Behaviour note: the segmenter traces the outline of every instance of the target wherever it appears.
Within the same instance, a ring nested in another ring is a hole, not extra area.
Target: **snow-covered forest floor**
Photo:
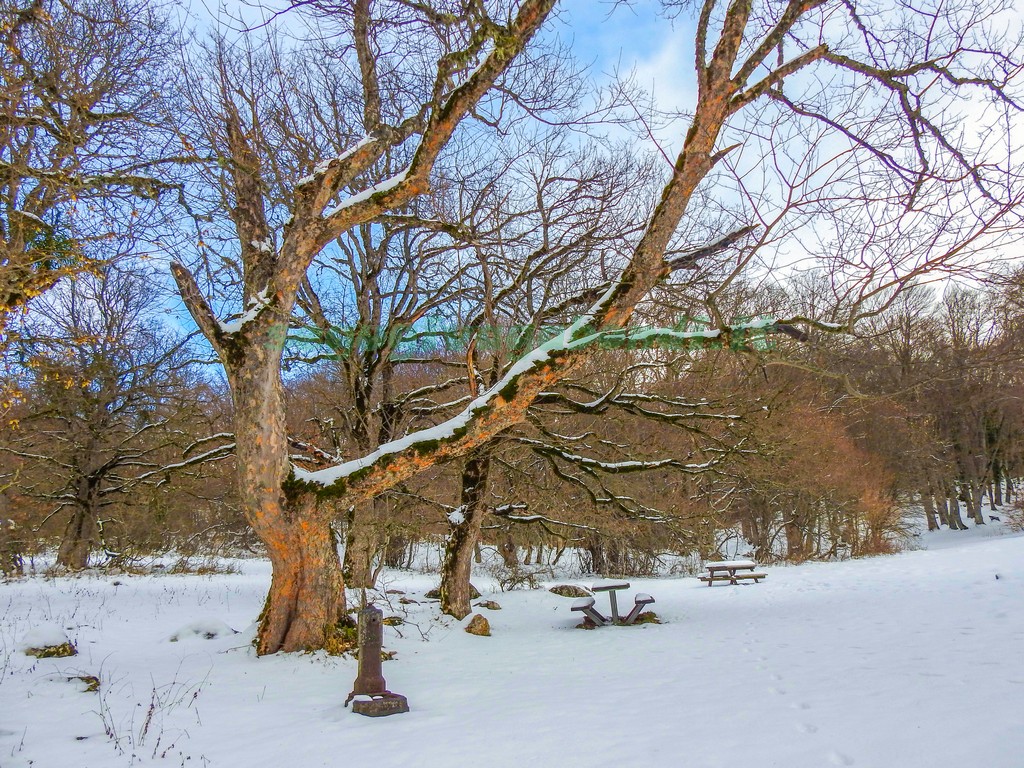
[[[571,601],[542,589],[502,593],[483,576],[473,580],[502,610],[476,609],[490,620],[493,637],[472,637],[422,596],[436,581],[427,573],[387,572],[383,584],[406,595],[386,594],[385,615],[402,616],[406,623],[385,629],[385,645],[396,657],[383,667],[390,690],[407,695],[412,712],[379,720],[357,716],[342,707],[356,673],[355,660],[318,654],[257,658],[249,644],[268,582],[270,568],[261,561],[233,561],[240,573],[221,575],[90,575],[78,578],[30,578],[0,585],[0,764],[2,768],[154,765],[307,767],[376,764],[391,766],[653,766],[822,768],[831,765],[1012,768],[1024,764],[1024,654],[1024,536],[1007,534],[997,523],[978,530],[924,534],[913,549],[894,556],[768,569],[763,583],[708,588],[695,578],[633,579],[631,592],[652,593],[661,624],[579,631]],[[35,659],[19,649],[64,631],[80,653],[67,658]]]

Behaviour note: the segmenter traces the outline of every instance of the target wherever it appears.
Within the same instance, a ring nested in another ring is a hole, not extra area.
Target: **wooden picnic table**
[[[756,583],[761,579],[766,578],[767,574],[763,573],[755,573],[756,563],[750,560],[733,560],[727,561],[709,562],[705,564],[708,574],[699,577],[701,581],[706,581],[709,587],[716,581],[726,581],[735,586],[740,579],[753,579]],[[740,573],[740,571],[750,571],[750,573]]]
[[[620,619],[618,609],[616,592],[621,590],[628,589],[631,585],[627,582],[609,582],[592,585],[592,591],[596,593],[599,592],[608,592],[611,609],[611,618],[613,623],[618,623]]]
[[[574,601],[571,610],[582,612],[598,627],[608,624],[627,625],[633,624],[639,616],[645,606],[655,602],[653,597],[644,593],[637,594],[634,599],[634,606],[626,616],[620,617],[618,607],[616,592],[631,587],[628,582],[606,582],[592,585],[592,592],[608,592],[611,608],[611,618],[607,618],[594,609],[595,597],[580,598]]]

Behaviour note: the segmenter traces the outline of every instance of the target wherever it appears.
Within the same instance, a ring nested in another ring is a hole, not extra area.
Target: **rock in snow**
[[[575,585],[564,584],[551,587],[549,590],[550,592],[560,596],[578,598],[593,596],[590,591],[582,587]]]
[[[475,614],[465,628],[467,633],[479,636],[491,636],[489,621],[483,616],[479,614]]]
[[[44,625],[32,629],[24,635],[19,645],[19,649],[27,655],[43,658],[51,658],[72,656],[77,654],[77,648],[71,641],[64,629],[58,626]]]
[[[195,621],[180,628],[168,638],[171,643],[192,638],[210,639],[237,634],[235,630],[219,619],[208,618]]]

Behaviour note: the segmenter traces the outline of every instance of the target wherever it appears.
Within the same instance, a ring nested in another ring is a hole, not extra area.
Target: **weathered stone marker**
[[[366,716],[377,717],[407,712],[409,708],[406,697],[388,691],[382,674],[383,618],[382,611],[371,605],[362,609],[358,615],[358,639],[359,643],[358,666],[358,673],[351,692],[346,700],[345,705],[352,701],[352,712]]]

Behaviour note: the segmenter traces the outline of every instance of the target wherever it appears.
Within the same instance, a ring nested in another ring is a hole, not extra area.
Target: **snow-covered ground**
[[[311,767],[374,764],[389,766],[652,766],[821,768],[836,765],[909,768],[1024,767],[1024,537],[984,530],[923,535],[922,548],[889,557],[771,569],[762,583],[708,588],[694,578],[632,580],[632,591],[652,593],[663,624],[579,631],[571,600],[541,590],[483,594],[501,603],[502,611],[479,609],[491,622],[493,637],[470,636],[421,597],[435,582],[428,574],[388,573],[385,586],[421,602],[404,605],[391,593],[384,614],[404,616],[406,625],[386,628],[386,647],[398,654],[383,666],[390,690],[407,695],[412,712],[378,720],[354,715],[342,706],[356,673],[356,661],[315,654],[255,658],[249,643],[269,577],[266,564],[245,562],[241,574],[208,576],[97,576],[52,580],[34,578],[0,585],[0,768],[87,768],[140,765]],[[60,637],[63,630],[80,651],[70,658],[35,659],[19,650],[35,637]]]

